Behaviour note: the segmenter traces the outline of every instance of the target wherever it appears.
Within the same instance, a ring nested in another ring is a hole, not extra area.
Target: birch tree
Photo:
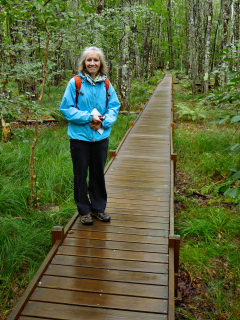
[[[205,37],[204,56],[203,75],[203,90],[204,94],[208,94],[208,89],[210,77],[209,70],[210,72],[210,49],[211,33],[212,27],[213,9],[213,5],[212,0],[206,0],[205,5],[205,28],[206,32]]]

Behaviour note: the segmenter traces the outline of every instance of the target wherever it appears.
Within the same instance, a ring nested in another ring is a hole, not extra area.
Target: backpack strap
[[[74,77],[75,81],[76,95],[76,104],[77,104],[79,93],[82,95],[83,95],[83,92],[81,92],[81,77],[79,75],[75,75]],[[105,79],[106,95],[106,108],[107,110],[108,99],[109,101],[109,96],[111,95],[108,90],[109,90],[109,79],[107,78]]]
[[[106,111],[107,109],[108,101],[111,94],[110,94],[108,90],[109,90],[109,80],[107,77],[105,80],[106,94]]]
[[[77,104],[79,93],[82,95],[84,94],[80,91],[81,87],[81,77],[79,75],[75,75],[74,77],[75,81],[76,95],[76,104]]]
[[[107,93],[109,89],[109,80],[107,77],[105,80],[105,85]]]

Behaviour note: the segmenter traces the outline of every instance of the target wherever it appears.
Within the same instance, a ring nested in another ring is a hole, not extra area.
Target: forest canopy
[[[109,64],[109,77],[117,88],[122,110],[128,110],[132,77],[142,77],[146,79],[154,74],[154,70],[167,68],[184,71],[192,82],[192,92],[196,93],[196,83],[201,83],[201,91],[207,94],[210,74],[214,72],[216,86],[226,82],[226,67],[232,71],[238,71],[239,43],[239,0],[199,0],[117,1],[90,1],[68,0],[64,1],[52,0],[0,0],[0,14],[1,18],[0,35],[1,44],[0,48],[1,100],[0,104],[1,112],[8,113],[8,117],[16,117],[16,113],[20,112],[26,100],[38,100],[43,93],[45,83],[57,86],[63,80],[68,79],[76,73],[80,53],[84,47],[94,45],[101,47],[105,53]],[[17,85],[17,93],[12,101],[12,83]]]

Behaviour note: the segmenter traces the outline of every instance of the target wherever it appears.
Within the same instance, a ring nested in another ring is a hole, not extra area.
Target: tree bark
[[[204,56],[203,76],[202,83],[203,81],[203,92],[204,94],[208,94],[208,86],[210,77],[209,73],[210,69],[210,50],[211,32],[212,28],[213,10],[213,5],[212,0],[206,0],[205,4],[206,6],[205,14],[206,18],[205,27],[206,33],[205,37]]]
[[[168,0],[168,4],[167,8],[168,12],[168,38],[169,56],[169,69],[173,69],[174,67],[174,51],[173,42],[172,25],[172,13],[171,0]]]
[[[120,110],[129,110],[129,101],[131,86],[133,67],[133,51],[131,48],[132,42],[130,46],[130,17],[128,17],[128,19],[124,22],[126,22],[125,27],[125,34],[123,39],[121,43],[121,55],[119,60],[118,71],[118,92],[120,96],[121,100],[121,105]]]
[[[194,18],[196,15],[195,8],[196,8],[194,0],[188,0],[189,6],[189,12],[190,30],[191,48],[192,48],[191,55],[191,69],[192,89],[192,93],[195,94],[196,92],[196,88],[197,68],[197,59],[196,40],[196,28]]]

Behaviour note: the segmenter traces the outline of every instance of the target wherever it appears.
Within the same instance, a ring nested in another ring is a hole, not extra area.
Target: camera
[[[102,122],[103,121],[107,118],[104,116],[99,116],[99,118]]]

